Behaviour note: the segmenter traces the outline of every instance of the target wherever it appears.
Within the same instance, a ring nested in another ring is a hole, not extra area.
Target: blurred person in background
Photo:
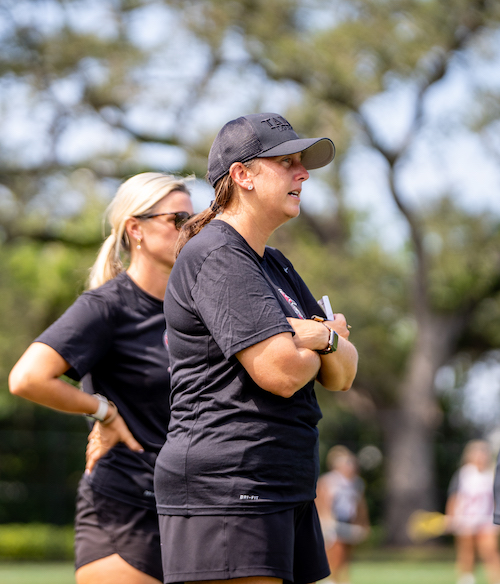
[[[130,178],[121,185],[106,213],[113,230],[102,246],[91,272],[88,288],[63,315],[31,344],[11,371],[8,384],[13,394],[63,412],[86,415],[94,421],[87,448],[86,470],[78,488],[75,527],[75,554],[76,580],[78,584],[153,584],[163,580],[158,526],[153,485],[153,470],[156,458],[164,442],[170,414],[169,403],[170,380],[168,354],[164,343],[165,323],[163,309],[163,298],[175,256],[174,251],[181,225],[191,216],[193,210],[189,192],[184,181],[159,173],[143,173]],[[63,374],[81,383],[83,392],[62,379]],[[122,256],[127,256],[128,267],[122,263]]]
[[[316,503],[325,541],[325,546],[331,573],[330,580],[335,584],[349,584],[349,566],[353,548],[367,537],[370,529],[367,505],[364,494],[365,487],[364,482],[358,473],[358,466],[356,456],[345,446],[338,445],[329,450],[326,461],[328,471],[320,477],[318,482]]]
[[[489,584],[500,584],[500,558],[498,550],[498,536],[499,528],[493,524],[494,503],[493,494],[494,474],[491,449],[487,441],[473,440],[466,444],[462,456],[461,466],[454,474],[450,483],[446,510],[449,531],[454,534],[458,577],[457,584],[475,584],[474,571],[476,556],[483,561]]]

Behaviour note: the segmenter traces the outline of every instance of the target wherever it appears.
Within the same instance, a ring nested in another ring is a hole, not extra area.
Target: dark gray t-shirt
[[[202,515],[233,513],[269,513],[314,499],[319,466],[317,423],[321,417],[312,381],[289,399],[272,394],[256,385],[235,357],[237,352],[282,332],[294,332],[285,317],[309,317],[322,312],[314,298],[291,264],[279,251],[267,247],[262,259],[233,228],[219,220],[214,220],[184,246],[171,274],[164,303],[167,325],[168,344],[172,369],[171,418],[167,440],[158,457],[155,472],[155,490],[159,514]]]
[[[88,393],[100,393],[115,403],[131,432],[146,451],[142,454],[133,452],[121,442],[99,461],[88,479],[93,489],[115,499],[148,508],[155,508],[153,485],[153,470],[156,457],[164,442],[169,418],[169,399],[170,383],[168,353],[164,344],[165,322],[162,302],[148,294],[134,283],[125,272],[96,289],[84,292],[60,318],[35,340],[51,346],[72,366],[66,375],[75,380],[82,380],[82,389]]]

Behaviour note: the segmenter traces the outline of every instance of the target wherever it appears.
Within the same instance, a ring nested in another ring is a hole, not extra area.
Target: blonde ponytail
[[[120,254],[121,248],[121,244],[117,239],[114,230],[103,243],[99,251],[95,262],[91,270],[88,283],[88,289],[95,289],[116,276],[125,269]]]

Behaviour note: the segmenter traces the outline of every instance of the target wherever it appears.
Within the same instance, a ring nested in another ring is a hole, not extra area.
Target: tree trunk
[[[394,545],[405,545],[410,543],[406,530],[406,526],[410,515],[415,509],[436,510],[436,491],[433,446],[435,430],[439,424],[441,416],[434,393],[434,380],[437,370],[446,363],[463,323],[456,317],[431,317],[419,319],[419,334],[399,393],[400,399],[396,409],[385,411],[381,414],[386,453],[387,504],[385,512],[387,535],[387,543]]]
[[[417,509],[435,509],[435,494],[434,471],[432,445],[434,427],[425,426],[408,412],[402,410],[384,411],[384,435],[386,446],[386,478],[387,482],[386,495],[385,523],[386,529],[386,543],[393,545],[406,545],[410,543],[406,530],[408,519],[412,512]]]

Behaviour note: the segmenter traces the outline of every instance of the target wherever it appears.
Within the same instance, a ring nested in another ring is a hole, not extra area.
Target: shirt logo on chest
[[[305,319],[304,315],[303,315],[298,307],[297,302],[289,296],[280,288],[278,288],[278,290],[287,303],[291,306],[292,310],[294,311],[298,318],[303,319]]]

